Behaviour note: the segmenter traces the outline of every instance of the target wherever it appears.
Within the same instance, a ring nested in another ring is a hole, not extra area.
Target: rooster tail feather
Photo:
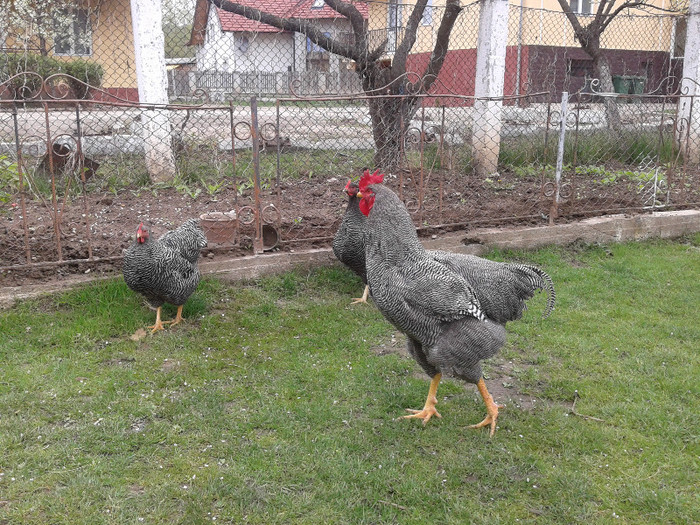
[[[536,266],[517,264],[514,267],[526,277],[533,291],[538,290],[542,290],[546,291],[548,295],[547,304],[542,316],[544,320],[550,315],[554,308],[556,299],[556,295],[551,277],[544,271]]]

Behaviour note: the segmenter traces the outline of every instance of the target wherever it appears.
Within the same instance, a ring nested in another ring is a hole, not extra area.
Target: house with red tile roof
[[[199,79],[198,86],[208,92],[214,100],[251,94],[266,95],[288,94],[292,91],[301,94],[329,94],[359,92],[360,86],[356,74],[348,68],[348,61],[323,49],[301,34],[287,31],[219,9],[206,0],[197,0],[191,37],[189,44],[197,47],[196,57]],[[327,6],[323,0],[237,0],[237,2],[280,17],[313,20],[324,33],[336,39],[352,39],[349,21]],[[369,14],[366,2],[355,2],[356,6],[365,17]]]

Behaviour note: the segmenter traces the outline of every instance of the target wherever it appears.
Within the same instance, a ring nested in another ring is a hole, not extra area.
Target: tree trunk
[[[418,108],[418,97],[406,95],[407,87],[406,77],[396,78],[392,69],[375,63],[369,66],[363,71],[359,72],[364,92],[368,94],[368,104],[371,120],[373,137],[376,149],[374,157],[375,166],[388,173],[395,173],[401,165],[405,133]]]
[[[223,10],[291,32],[302,33],[311,41],[332,53],[354,61],[364,90],[368,97],[376,149],[375,164],[388,172],[396,170],[400,164],[404,132],[418,108],[418,99],[415,92],[407,93],[407,59],[415,43],[419,25],[429,0],[417,0],[405,26],[404,35],[390,59],[386,55],[387,40],[370,50],[367,22],[353,4],[342,0],[326,0],[327,5],[350,21],[355,39],[353,44],[329,37],[318,24],[295,18],[283,18],[231,0],[207,0],[212,4]],[[435,37],[435,43],[427,67],[421,76],[420,94],[428,93],[439,74],[449,49],[449,38],[455,23],[462,9],[460,0],[445,0],[445,9]],[[381,95],[394,95],[395,97],[386,97]],[[131,0],[132,4],[137,1],[146,0]]]
[[[46,39],[43,35],[39,35],[39,43],[40,55],[45,57],[48,56],[48,48]]]
[[[369,107],[372,124],[373,137],[376,147],[374,159],[375,166],[389,173],[395,173],[401,165],[405,133],[417,109],[417,99],[413,97],[388,98],[380,97],[369,99]]]
[[[615,92],[612,80],[611,70],[607,59],[604,55],[597,53],[593,58],[594,69],[600,81],[600,91],[603,93],[611,93]],[[610,128],[618,132],[622,128],[621,119],[616,98],[605,96],[603,100],[609,129]]]
[[[414,95],[427,94],[440,72],[449,48],[449,37],[455,22],[462,9],[459,0],[446,0],[444,13],[435,38],[435,44],[429,63],[420,78],[418,87],[409,85],[411,81],[407,76],[407,59],[416,40],[417,30],[428,0],[417,0],[406,26],[405,34],[388,65],[380,57],[384,52],[385,44],[368,54],[376,54],[375,59],[363,61],[363,67],[357,70],[361,80],[364,92],[369,95],[369,107],[376,150],[374,158],[375,166],[387,172],[396,172],[403,160],[403,147],[405,143],[405,134],[419,107],[421,98]],[[367,38],[358,38],[358,56],[368,55]]]

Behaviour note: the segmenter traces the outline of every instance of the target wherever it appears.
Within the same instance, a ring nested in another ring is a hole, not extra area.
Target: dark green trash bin
[[[624,95],[643,95],[646,77],[629,75],[614,75],[612,79],[615,92]],[[634,100],[639,101],[639,99],[628,98],[628,102]]]
[[[644,89],[646,78],[639,76],[635,76],[631,77],[631,84],[632,82],[631,89],[632,89],[631,94],[640,95],[644,93]]]
[[[626,75],[614,75],[612,78],[615,93],[624,94],[630,94],[630,88],[632,84],[631,77]]]

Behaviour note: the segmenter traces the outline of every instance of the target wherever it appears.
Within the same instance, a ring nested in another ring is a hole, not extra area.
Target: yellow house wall
[[[91,58],[102,65],[105,71],[103,82],[103,88],[137,88],[137,81],[134,60],[134,47],[130,5],[129,0],[101,0],[99,24],[93,24],[93,54]]]
[[[673,22],[670,16],[651,16],[647,13],[634,16],[619,14],[605,30],[601,38],[601,46],[606,49],[653,51],[670,51]],[[562,12],[537,9],[523,9],[522,40],[523,45],[539,45],[563,47],[580,47],[575,39],[572,26]],[[517,35],[519,20],[519,9],[512,9],[509,21],[509,44],[517,43]],[[587,25],[593,17],[579,16],[582,26]]]
[[[669,52],[671,44],[673,22],[671,16],[650,16],[650,11],[631,10],[617,16],[603,34],[601,44],[603,48],[610,49]],[[563,47],[579,47],[579,43],[575,40],[572,27],[561,10],[557,0],[523,0],[522,33],[521,44]],[[478,4],[467,4],[463,3],[465,8],[459,16],[450,38],[450,49],[469,49],[477,47],[479,12]],[[433,0],[433,26],[419,26],[416,43],[413,49],[414,53],[431,52],[445,4],[445,0]],[[370,29],[384,29],[387,25],[387,1],[379,1],[370,3],[369,22]],[[520,20],[520,0],[510,1],[509,32],[508,45],[517,45]],[[405,27],[415,1],[407,1],[402,8],[402,26]],[[655,0],[651,3],[667,8],[668,0]],[[582,25],[587,25],[587,17],[581,17]],[[638,16],[631,16],[634,12]]]
[[[92,55],[53,55],[58,61],[68,61],[80,58],[98,63],[103,66],[104,72],[102,87],[106,89],[111,88],[137,88],[137,82],[134,61],[133,35],[129,0],[91,0],[89,4],[81,3],[90,6],[92,31]],[[5,43],[9,49],[22,48],[22,42],[13,37],[11,27]],[[34,38],[30,46],[38,48],[38,38]]]

